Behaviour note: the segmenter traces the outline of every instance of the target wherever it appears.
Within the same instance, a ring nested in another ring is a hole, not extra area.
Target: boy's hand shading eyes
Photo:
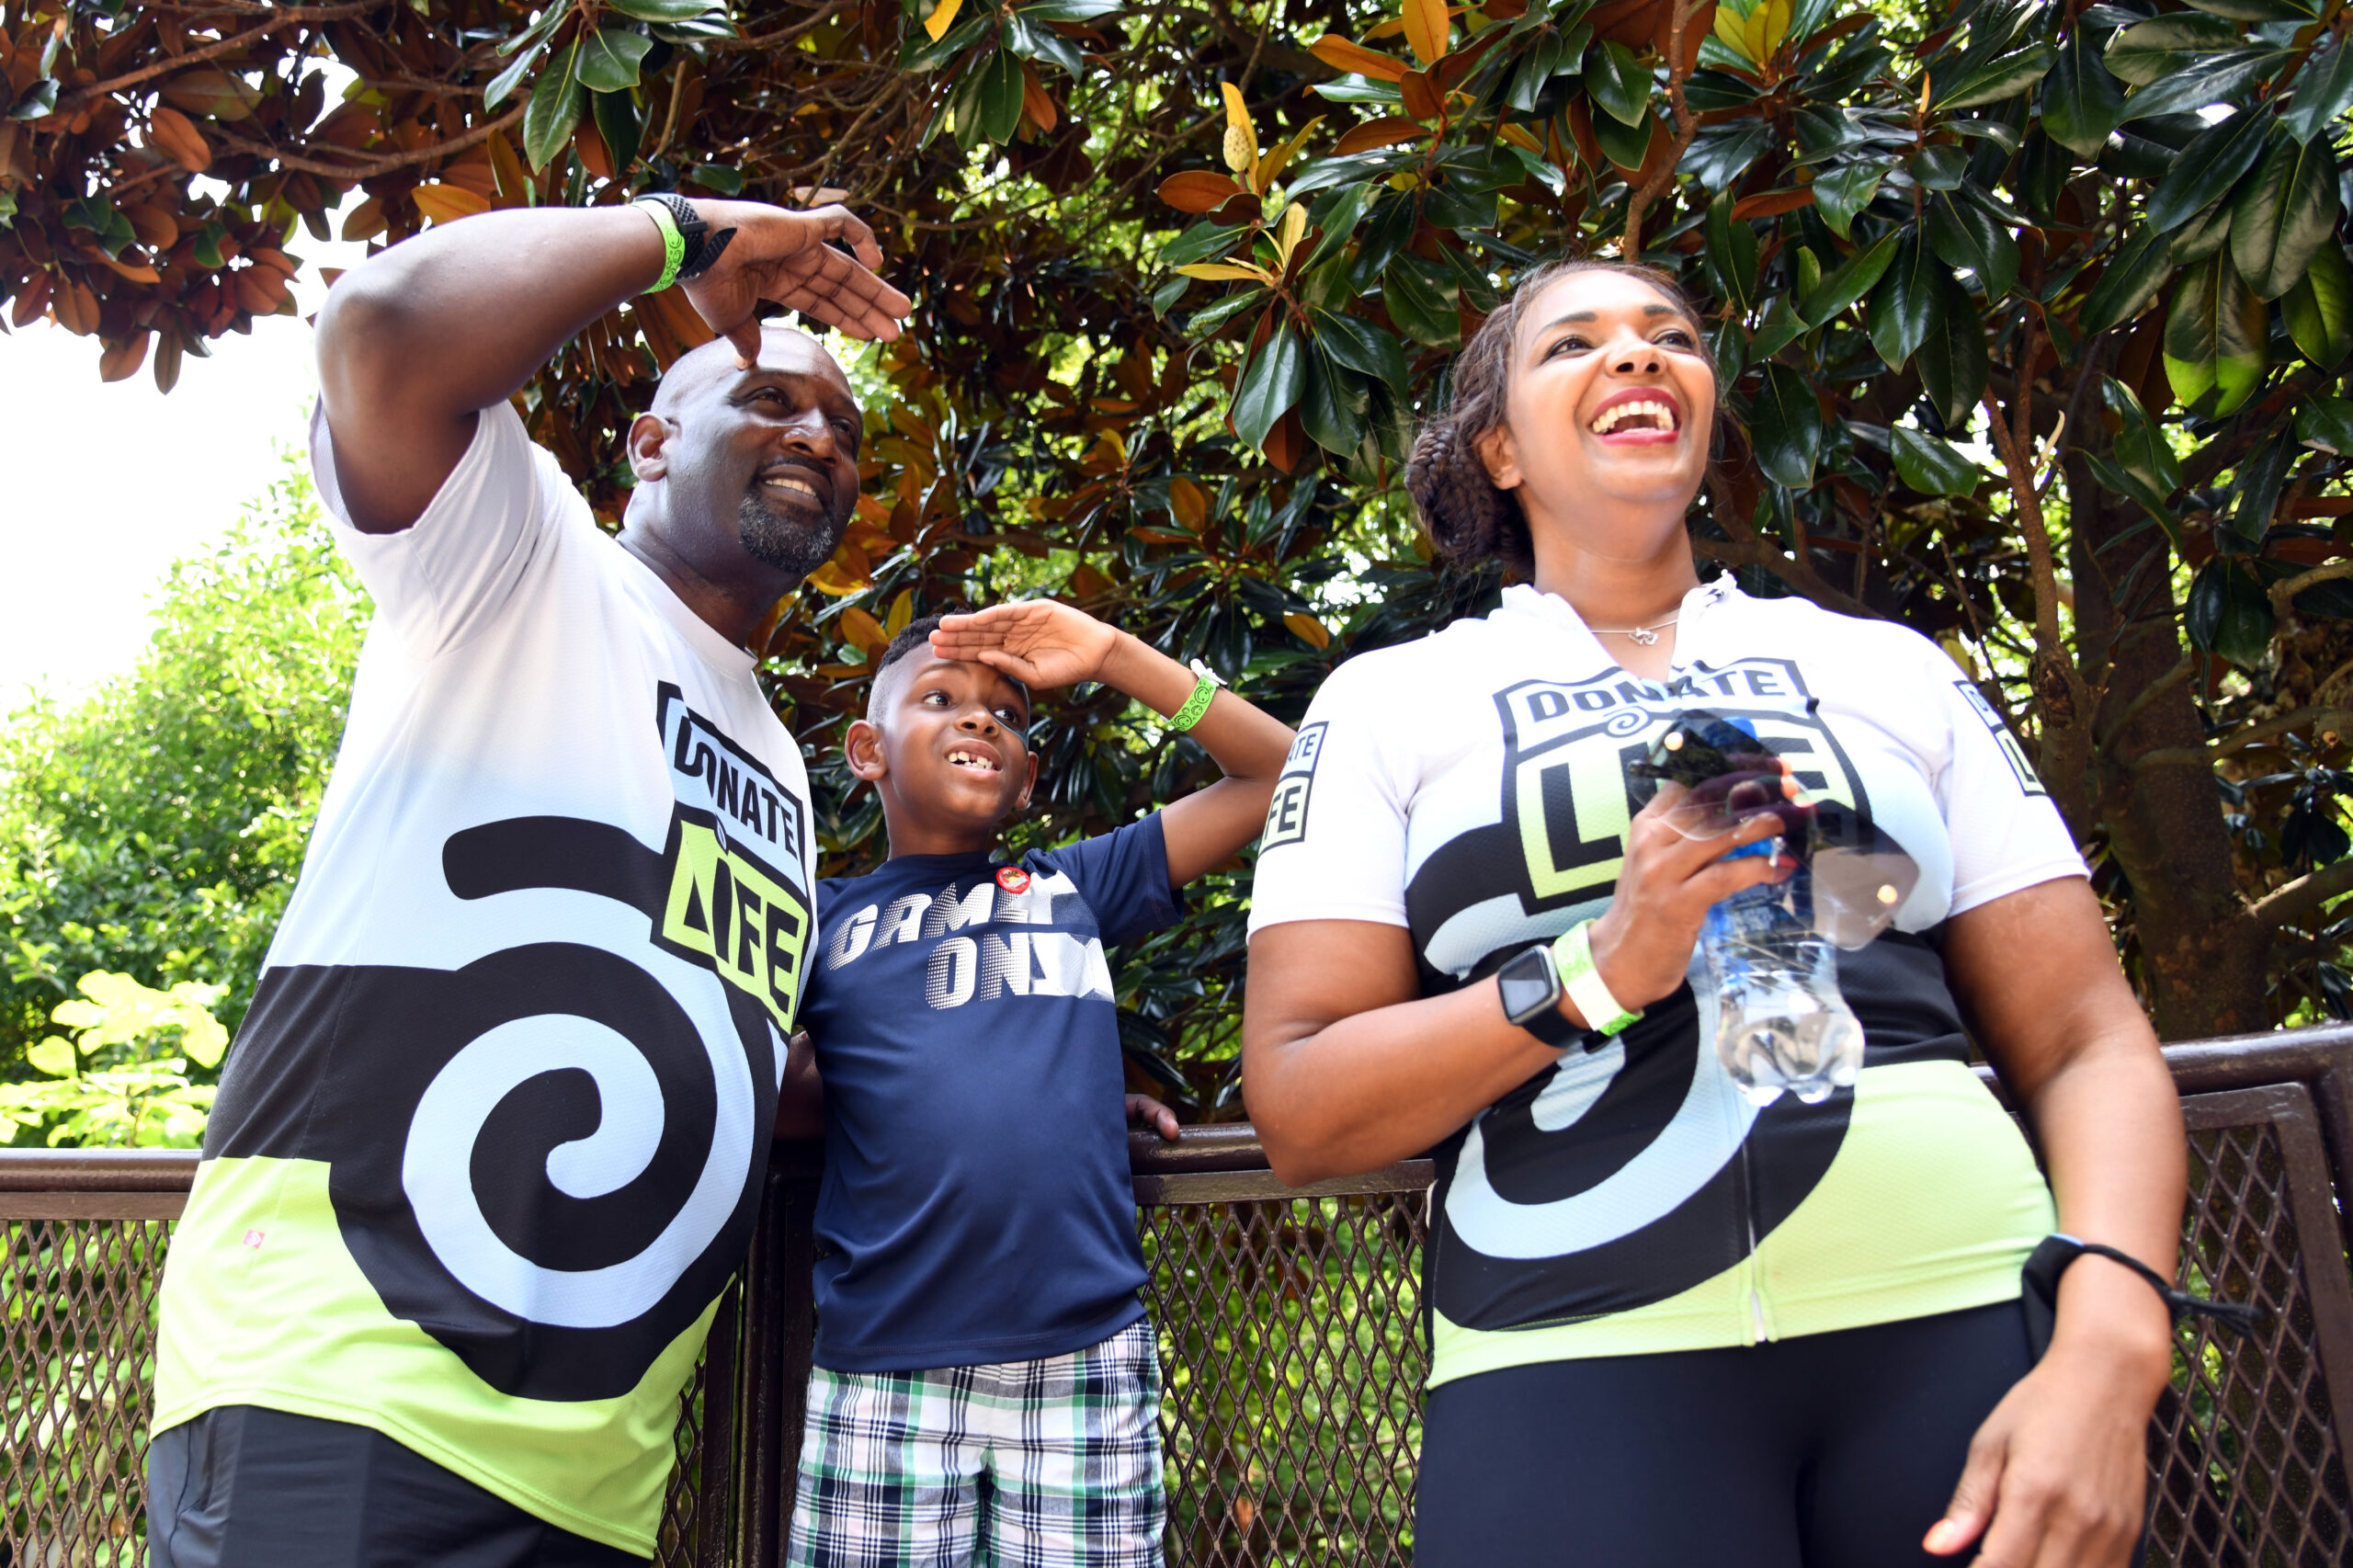
[[[1179,1135],[1179,1126],[1174,1112],[1167,1107],[1152,1096],[1141,1094],[1129,1094],[1124,1101],[1128,1124],[1151,1128],[1165,1141],[1176,1142]]]
[[[1048,599],[999,604],[970,615],[949,615],[930,636],[933,653],[944,659],[979,662],[1032,687],[1066,686],[1083,680],[1102,679],[1121,634],[1078,609]]]

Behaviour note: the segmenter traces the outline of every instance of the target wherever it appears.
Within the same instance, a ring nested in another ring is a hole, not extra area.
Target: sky
[[[286,446],[299,449],[314,384],[311,327],[300,318],[271,317],[213,343],[211,358],[186,358],[176,390],[159,394],[148,365],[119,383],[99,381],[97,342],[41,320],[0,338],[0,448],[7,477],[0,488],[0,551],[10,590],[0,603],[0,716],[20,705],[30,687],[71,696],[134,664],[148,638],[151,596],[169,563],[209,544],[266,488]],[[350,264],[358,247],[311,243],[291,247],[307,261],[293,288],[304,314],[314,312],[324,293],[319,267]]]

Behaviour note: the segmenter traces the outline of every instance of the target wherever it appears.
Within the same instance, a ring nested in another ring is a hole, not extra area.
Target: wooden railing
[[[1246,1125],[1190,1130],[1175,1146],[1140,1136],[1132,1149],[1136,1195],[1167,1386],[1164,1404],[1172,1563],[1408,1563],[1424,1356],[1418,1288],[1430,1172],[1427,1161],[1296,1190],[1276,1181]],[[2336,1412],[2353,1407],[2353,1290],[2342,1201],[2353,1189],[2353,1028],[2329,1028],[2180,1045],[2166,1051],[2188,1113],[2191,1171],[2182,1278],[2198,1288],[2269,1309],[2263,1329],[2244,1339],[2194,1323],[2181,1328],[2176,1378],[2151,1426],[2152,1564],[2336,1564],[2353,1559],[2353,1499]],[[142,1480],[155,1287],[197,1161],[185,1153],[0,1151],[0,1563],[136,1565],[144,1562]],[[813,1145],[779,1145],[754,1251],[683,1403],[659,1562],[686,1568],[766,1568],[780,1560],[790,1511],[813,1320],[809,1286],[819,1153]]]

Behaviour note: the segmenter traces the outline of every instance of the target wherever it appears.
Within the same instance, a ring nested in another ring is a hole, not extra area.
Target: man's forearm
[[[422,511],[467,448],[476,411],[496,405],[523,385],[567,339],[604,312],[657,281],[665,257],[661,233],[643,211],[617,208],[506,210],[441,226],[376,256],[337,282],[320,318],[318,346],[322,392],[355,521],[370,530],[404,528]]]

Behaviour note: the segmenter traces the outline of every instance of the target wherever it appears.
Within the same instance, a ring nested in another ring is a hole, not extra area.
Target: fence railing
[[[1165,1377],[1164,1434],[1171,1500],[1170,1560],[1201,1566],[1409,1563],[1424,1358],[1418,1278],[1431,1173],[1426,1161],[1299,1189],[1277,1182],[1246,1125],[1190,1130],[1175,1146],[1140,1136],[1132,1147],[1136,1198]],[[2264,1327],[2244,1339],[2195,1322],[2180,1329],[2175,1379],[2151,1426],[2152,1564],[2329,1568],[2353,1558],[2353,1497],[2336,1412],[2353,1407],[2353,1289],[2342,1203],[2353,1190],[2353,1028],[2185,1044],[2166,1051],[2186,1107],[2191,1158],[2182,1278],[2196,1288],[2268,1308]],[[196,1168],[190,1153],[0,1152],[0,1564],[129,1568],[144,1562],[142,1484],[155,1294],[170,1234]],[[779,1146],[750,1263],[716,1320],[705,1358],[684,1399],[658,1561],[668,1568],[766,1568],[780,1560],[790,1512],[813,1316],[808,1287],[820,1158],[814,1145]]]

